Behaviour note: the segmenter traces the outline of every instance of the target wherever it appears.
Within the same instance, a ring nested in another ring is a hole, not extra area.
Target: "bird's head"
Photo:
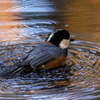
[[[49,35],[49,37],[45,40],[52,43],[57,46],[58,46],[63,49],[64,49],[68,48],[70,41],[70,33],[68,31],[61,29]]]

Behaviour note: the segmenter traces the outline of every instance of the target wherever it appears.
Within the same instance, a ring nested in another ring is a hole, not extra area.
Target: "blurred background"
[[[73,64],[71,67],[69,72],[64,68],[54,70],[50,72],[43,72],[42,74],[33,76],[34,72],[24,77],[20,77],[12,79],[0,79],[1,84],[0,89],[1,99],[8,99],[6,98],[13,99],[15,98],[20,99],[26,99],[30,100],[33,99],[38,100],[40,99],[47,100],[99,100],[100,98],[100,27],[100,0],[6,0],[2,1],[0,1],[0,63],[1,67],[0,72],[6,68],[2,65],[8,66],[12,66],[16,61],[18,57],[20,57],[36,46],[39,43],[43,42],[48,34],[53,32],[58,29],[65,29],[69,31],[72,37],[76,40],[70,44],[68,58],[66,62],[69,66],[72,62]]]

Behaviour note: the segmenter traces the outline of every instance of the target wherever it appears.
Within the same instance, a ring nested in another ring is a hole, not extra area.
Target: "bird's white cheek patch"
[[[69,44],[69,40],[63,39],[60,43],[60,45],[59,43],[60,48],[64,49],[68,48]]]

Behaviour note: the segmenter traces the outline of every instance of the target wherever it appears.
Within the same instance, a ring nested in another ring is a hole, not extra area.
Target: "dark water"
[[[24,76],[11,79],[0,79],[0,99],[7,99],[14,100],[12,99],[37,100],[100,100],[100,1],[98,0],[2,0],[0,3],[0,60],[1,66],[0,71],[6,69],[2,66],[3,62],[6,66],[12,65],[16,62],[17,58],[23,55],[39,43],[45,40],[46,35],[53,32],[57,29],[61,29],[62,28],[67,30],[71,33],[71,37],[75,38],[77,40],[70,44],[69,51],[68,60],[66,60],[67,65],[71,66],[70,71],[67,70],[67,66],[65,68],[58,68],[47,72],[43,72],[39,74],[33,73],[28,74]]]

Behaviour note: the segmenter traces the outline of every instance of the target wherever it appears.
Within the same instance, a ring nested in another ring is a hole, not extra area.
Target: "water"
[[[100,34],[100,1],[98,0],[43,0],[5,0],[0,2],[0,61],[1,65],[0,72],[6,68],[2,65],[11,66],[16,62],[17,58],[23,55],[33,48],[39,43],[43,42],[48,34],[55,31],[56,29],[60,29],[62,28],[67,30],[71,33],[71,37],[76,39],[71,43],[69,49],[68,60],[66,60],[67,66],[71,66],[69,72],[66,65],[65,68],[58,68],[50,71],[44,72],[44,71],[39,74],[37,73],[31,73],[24,76],[19,77],[10,79],[0,79],[0,99],[9,99],[14,100],[12,99],[39,100],[100,100],[100,38],[99,40]]]

